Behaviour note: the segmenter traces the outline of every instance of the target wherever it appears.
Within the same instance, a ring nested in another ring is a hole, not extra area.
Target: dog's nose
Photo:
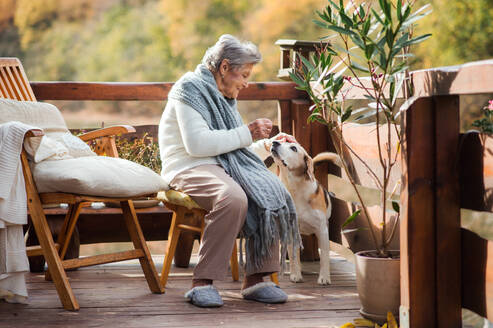
[[[272,147],[275,148],[279,147],[280,146],[280,142],[278,141],[273,141],[272,143]]]

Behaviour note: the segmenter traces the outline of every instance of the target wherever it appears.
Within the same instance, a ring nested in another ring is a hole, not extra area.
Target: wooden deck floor
[[[173,268],[165,295],[150,294],[137,261],[103,265],[67,273],[81,308],[79,312],[64,311],[59,301],[53,283],[44,281],[44,276],[37,274],[28,274],[29,304],[23,305],[0,302],[0,327],[196,327],[336,327],[358,316],[359,302],[355,285],[354,266],[334,253],[331,261],[332,285],[325,287],[317,285],[318,263],[304,263],[303,269],[305,282],[296,284],[290,282],[287,276],[280,280],[281,287],[289,294],[289,302],[279,305],[268,305],[243,300],[239,292],[241,284],[229,278],[225,281],[215,283],[220,291],[225,303],[224,307],[213,309],[200,309],[185,302],[183,296],[190,286],[192,271],[192,267],[185,269]],[[162,256],[154,256],[159,272],[162,264]],[[192,266],[196,259],[192,257]]]

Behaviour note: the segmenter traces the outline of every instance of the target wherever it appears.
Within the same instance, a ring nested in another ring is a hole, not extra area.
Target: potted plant
[[[399,212],[399,204],[394,201],[389,207],[390,176],[398,161],[401,138],[398,123],[398,98],[412,96],[412,87],[409,77],[410,46],[424,41],[430,34],[413,37],[413,25],[430,12],[428,4],[413,12],[414,0],[382,0],[357,5],[353,0],[336,2],[328,0],[328,4],[322,12],[317,12],[319,19],[313,21],[319,26],[329,31],[330,35],[324,38],[319,50],[309,59],[302,57],[300,63],[290,75],[298,88],[307,92],[312,102],[310,120],[325,124],[328,128],[336,149],[342,160],[344,170],[359,200],[359,208],[346,221],[344,226],[353,221],[361,212],[368,222],[368,226],[374,249],[356,253],[356,267],[358,291],[362,305],[361,314],[365,317],[380,322],[384,322],[388,309],[397,315],[400,303],[399,250],[389,250],[390,242],[396,231],[398,220],[389,223],[389,211]],[[346,125],[370,118],[374,119],[374,135],[378,150],[379,171],[374,169],[343,139]],[[346,155],[349,154],[364,166],[380,193],[380,218],[373,218],[351,172],[352,164]],[[369,101],[368,106],[354,110],[345,99],[348,88],[359,88]],[[379,230],[372,222],[378,222]]]

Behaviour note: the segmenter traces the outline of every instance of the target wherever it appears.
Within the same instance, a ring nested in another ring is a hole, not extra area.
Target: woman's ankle
[[[261,273],[258,273],[254,274],[245,276],[242,287],[242,289],[245,289],[255,285],[259,283],[263,282],[263,277],[267,274]]]
[[[197,287],[211,285],[213,284],[213,280],[207,279],[193,279],[192,282],[192,288]]]

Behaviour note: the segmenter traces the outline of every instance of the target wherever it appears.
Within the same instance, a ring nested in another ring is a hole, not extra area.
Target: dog
[[[270,169],[277,174],[290,193],[294,201],[298,217],[300,233],[307,235],[316,234],[320,251],[320,270],[317,282],[321,285],[331,284],[330,271],[330,254],[328,221],[331,215],[332,206],[329,193],[319,184],[314,175],[314,164],[325,161],[329,161],[339,166],[343,165],[338,154],[328,152],[320,153],[312,159],[301,145],[296,142],[288,142],[295,139],[291,137],[283,140],[276,140],[268,139],[264,146],[269,149],[273,162]],[[299,249],[294,250],[297,254],[293,254],[293,249],[290,245],[287,250],[290,261],[290,281],[295,282],[303,282],[302,276]]]

